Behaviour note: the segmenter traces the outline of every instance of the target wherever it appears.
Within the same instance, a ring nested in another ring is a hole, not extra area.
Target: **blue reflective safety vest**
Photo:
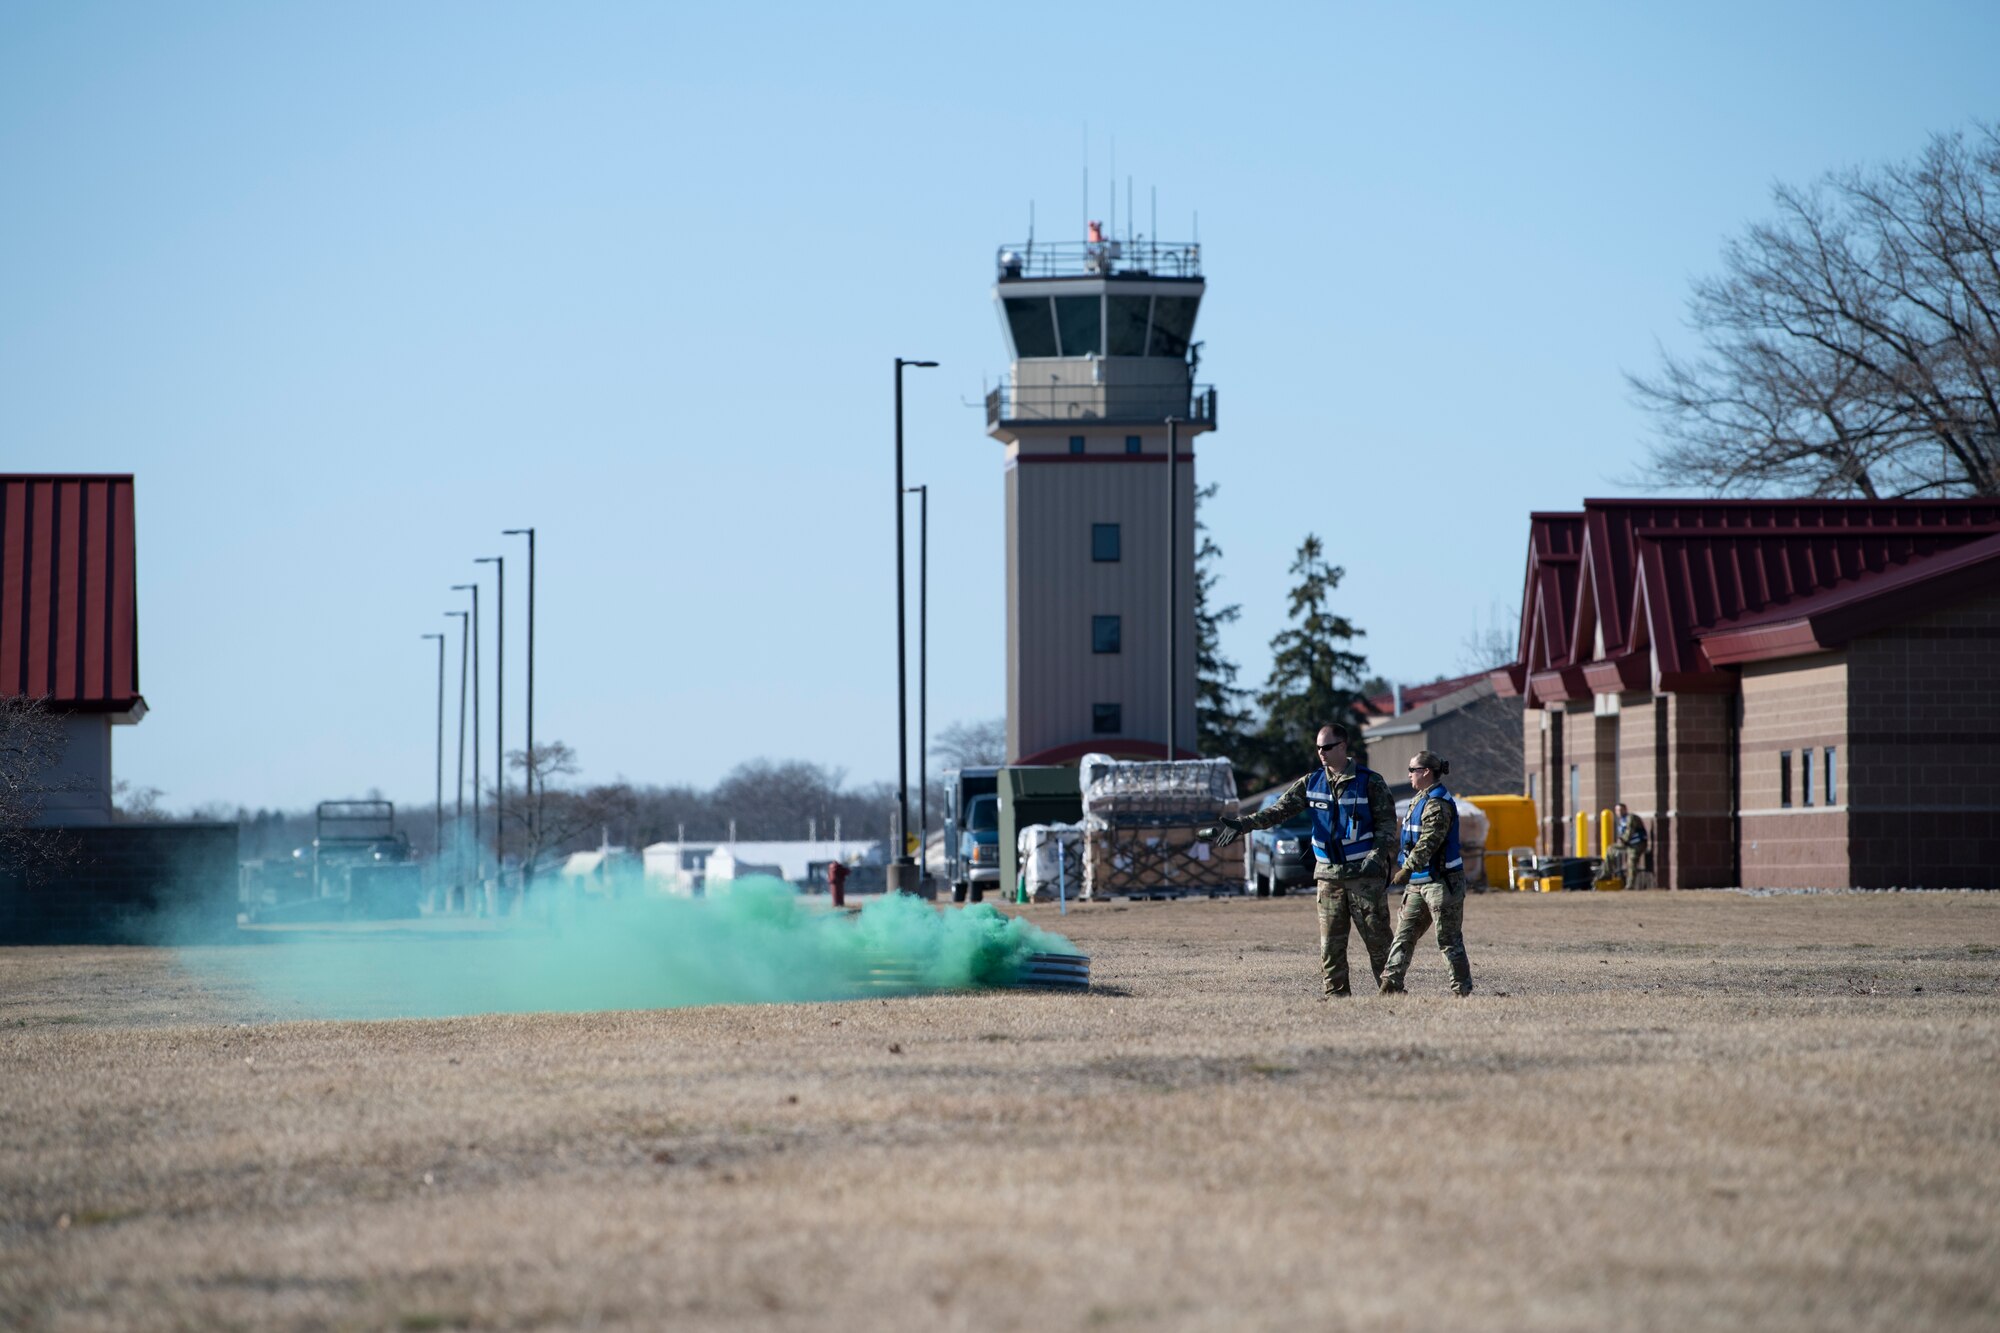
[[[1460,871],[1464,868],[1459,839],[1459,824],[1454,796],[1440,783],[1420,793],[1412,802],[1401,826],[1401,854],[1405,860],[1418,839],[1424,807],[1431,799],[1443,799],[1451,813],[1451,820],[1443,847],[1433,856],[1429,865],[1411,875],[1410,883],[1421,884],[1442,881],[1446,873]]]
[[[1365,859],[1374,847],[1374,817],[1368,794],[1372,771],[1357,764],[1353,778],[1337,798],[1324,767],[1316,769],[1306,782],[1306,801],[1312,811],[1312,845],[1315,858],[1318,862],[1353,864]]]

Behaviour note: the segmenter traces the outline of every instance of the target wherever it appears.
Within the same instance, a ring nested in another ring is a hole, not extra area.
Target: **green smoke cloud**
[[[347,1019],[450,1016],[481,1013],[662,1008],[702,1004],[815,1001],[1011,984],[1033,953],[1077,953],[1070,941],[983,904],[941,911],[903,894],[870,900],[858,915],[815,911],[781,881],[745,879],[726,894],[701,900],[666,897],[582,903],[557,924],[485,931],[421,929],[293,932],[272,943],[181,950],[182,965],[216,988],[258,1000],[272,1017]]]

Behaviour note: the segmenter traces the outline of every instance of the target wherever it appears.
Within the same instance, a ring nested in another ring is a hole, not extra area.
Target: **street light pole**
[[[928,841],[927,720],[927,484],[907,487],[907,492],[917,493],[920,499],[919,578],[919,741],[920,833],[918,847],[919,883],[924,875]]]
[[[457,782],[455,804],[454,839],[454,876],[463,899],[462,858],[459,851],[464,809],[464,784],[469,613],[465,611],[446,611],[445,616],[459,618],[461,622],[461,682],[457,753]]]
[[[903,371],[905,367],[933,368],[937,362],[895,358],[895,476],[897,631],[899,817],[896,834],[899,844],[897,854],[888,871],[887,889],[891,892],[910,892],[920,886],[920,875],[909,854],[907,843],[908,786],[907,777],[907,701],[905,541],[903,463]]]
[[[1168,428],[1167,469],[1169,505],[1167,536],[1168,553],[1167,654],[1167,760],[1177,759],[1177,710],[1178,548],[1177,441],[1178,419],[1170,415],[1165,422]]]
[[[505,840],[504,811],[505,765],[504,732],[504,623],[505,601],[504,557],[475,557],[475,563],[495,563],[497,573],[496,608],[496,787],[495,810],[496,869],[503,891],[505,886],[504,844]]]
[[[480,699],[480,664],[479,588],[476,583],[452,585],[452,589],[468,591],[471,596],[472,703],[472,746],[474,838],[474,879],[483,877],[483,836],[481,814],[480,771],[481,767],[479,729]]]
[[[539,810],[534,791],[535,765],[534,732],[534,659],[536,568],[535,527],[504,530],[502,535],[525,535],[528,540],[527,654],[526,667],[526,763],[524,767],[524,790],[528,805],[528,821],[529,843],[531,850],[538,852]],[[523,865],[523,891],[526,891],[527,878],[534,867]]]
[[[421,636],[424,640],[437,640],[436,777],[434,816],[434,862],[441,861],[442,843],[442,783],[443,761],[445,636],[441,633],[428,633]]]

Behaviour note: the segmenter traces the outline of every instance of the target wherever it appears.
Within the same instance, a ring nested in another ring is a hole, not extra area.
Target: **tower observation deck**
[[[1094,223],[1085,242],[1012,244],[997,251],[993,294],[1010,357],[1009,373],[986,397],[987,433],[1005,446],[1008,758],[1015,763],[1061,763],[1095,750],[1125,757],[1162,757],[1170,734],[1181,758],[1194,754],[1194,439],[1216,426],[1216,391],[1197,382],[1200,345],[1192,336],[1205,289],[1199,245],[1108,239]],[[1169,468],[1169,418],[1177,447]]]

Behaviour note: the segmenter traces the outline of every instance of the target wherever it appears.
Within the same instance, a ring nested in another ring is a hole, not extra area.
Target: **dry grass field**
[[[2000,895],[1507,894],[1470,900],[1466,933],[1481,991],[1457,1002],[1427,941],[1406,997],[1318,1000],[1311,903],[1299,899],[1031,909],[1095,957],[1091,994],[980,993],[822,1004],[360,1023],[274,1022],[251,996],[207,989],[162,950],[0,949],[0,1325],[30,1329],[1439,1329],[1981,1329],[2000,1327]]]

